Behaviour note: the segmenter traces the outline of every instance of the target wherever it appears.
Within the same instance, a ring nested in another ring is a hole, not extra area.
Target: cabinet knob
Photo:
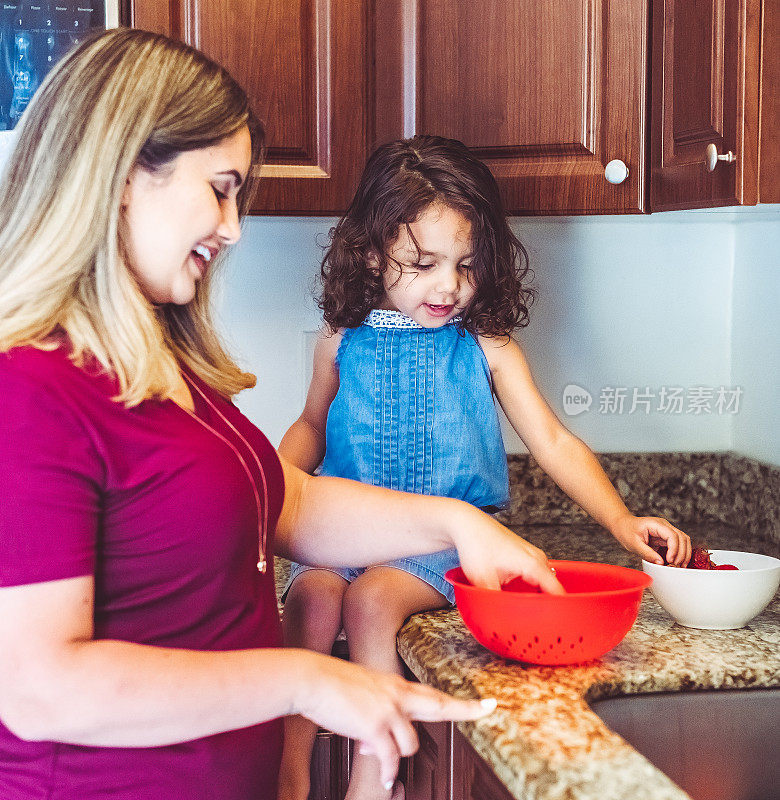
[[[725,154],[718,154],[716,145],[714,143],[710,143],[707,147],[705,153],[705,163],[708,171],[712,172],[717,165],[718,161],[723,161],[730,164],[737,160],[733,153],[729,151]]]
[[[605,179],[612,184],[620,184],[628,177],[629,171],[625,163],[619,159],[614,159],[607,163],[604,171]]]

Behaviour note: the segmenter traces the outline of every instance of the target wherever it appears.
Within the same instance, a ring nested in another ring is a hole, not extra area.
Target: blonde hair
[[[143,294],[124,262],[119,232],[121,198],[129,175],[136,165],[153,171],[170,163],[179,153],[211,145],[249,126],[252,142],[252,164],[262,159],[263,129],[248,105],[245,93],[224,69],[191,47],[145,31],[116,29],[87,40],[65,58],[46,78],[20,121],[16,141],[0,184],[0,353],[25,344],[49,350],[59,347],[57,333],[64,330],[71,343],[71,357],[78,365],[91,355],[118,379],[120,390],[116,399],[132,407],[146,399],[170,397],[179,381],[180,361],[226,397],[255,384],[254,376],[239,369],[222,347],[211,319],[210,294],[213,267],[198,284],[192,303],[154,306]],[[246,181],[239,195],[239,212],[243,216],[251,199]]]

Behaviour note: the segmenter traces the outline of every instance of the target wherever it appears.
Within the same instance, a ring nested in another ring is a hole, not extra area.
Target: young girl
[[[509,335],[527,322],[532,292],[522,283],[528,271],[525,252],[504,218],[498,188],[489,170],[459,142],[427,135],[381,146],[369,160],[347,214],[336,226],[322,265],[324,330],[316,344],[313,375],[304,411],[283,437],[279,451],[308,473],[322,462],[322,473],[412,492],[456,497],[488,511],[505,506],[509,496],[507,466],[493,394],[534,458],[562,489],[614,535],[625,548],[651,561],[660,561],[649,540],[666,542],[670,564],[686,564],[691,552],[689,537],[662,519],[633,517],[621,500],[591,451],[559,422],[538,391],[520,347]],[[401,559],[366,569],[322,570],[293,565],[284,616],[287,643],[328,653],[343,626],[352,660],[388,672],[400,672],[395,634],[410,614],[451,605],[454,593],[443,575],[459,563],[456,551],[448,551]],[[279,798],[305,800],[314,727],[301,717],[288,719]],[[355,761],[347,799],[389,797],[378,781],[376,759],[359,753]],[[394,797],[402,796],[401,786],[394,787]]]

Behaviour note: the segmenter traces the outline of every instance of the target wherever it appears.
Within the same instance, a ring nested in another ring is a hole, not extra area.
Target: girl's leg
[[[351,661],[389,673],[403,674],[396,647],[396,637],[405,620],[413,613],[448,606],[446,598],[431,586],[415,576],[396,568],[380,566],[369,569],[350,584],[345,593],[342,608],[344,626],[349,644]],[[384,790],[380,781],[378,760],[373,756],[355,754],[349,788],[345,800],[398,800],[403,797],[403,790],[397,785],[393,791]]]
[[[284,641],[287,646],[305,648],[330,655],[334,643],[342,627],[342,601],[348,582],[338,574],[325,570],[317,569],[304,571],[294,580],[286,599],[283,616]],[[280,774],[278,800],[307,800],[310,787],[310,766],[317,726],[306,718],[299,716],[285,717],[285,735]]]

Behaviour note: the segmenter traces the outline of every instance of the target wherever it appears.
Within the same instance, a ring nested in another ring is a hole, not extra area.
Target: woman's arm
[[[456,547],[465,573],[473,583],[495,588],[519,575],[548,592],[562,593],[563,589],[550,570],[544,553],[468,503],[453,499],[399,492],[340,478],[310,476],[282,460],[285,477],[285,500],[276,531],[276,551],[293,560],[317,566],[365,566],[416,553],[426,553]]]
[[[410,719],[473,719],[491,710],[491,705],[451,698],[434,690],[306,650],[270,649],[212,652],[157,647],[112,640],[93,640],[93,578],[81,577],[0,589],[0,720],[20,738],[97,746],[149,747],[181,742],[250,725],[296,712],[334,731],[359,740],[380,756],[386,775],[394,776],[399,755],[410,755],[417,747]]]
[[[342,337],[342,332],[333,333],[323,328],[319,335],[315,347],[313,361],[313,371],[305,405],[300,417],[292,424],[283,437],[279,446],[279,453],[300,469],[310,474],[320,465],[325,453],[325,433],[328,411],[339,387],[339,375],[335,360]]]
[[[591,450],[578,438],[563,426],[537,389],[524,355],[516,342],[482,337],[480,341],[491,369],[496,395],[509,421],[540,466],[570,498],[580,506],[597,522],[607,529],[627,549],[650,561],[663,563],[658,553],[648,545],[652,539],[667,543],[669,564],[685,565],[690,558],[691,544],[688,536],[661,518],[635,517],[625,505]]]

